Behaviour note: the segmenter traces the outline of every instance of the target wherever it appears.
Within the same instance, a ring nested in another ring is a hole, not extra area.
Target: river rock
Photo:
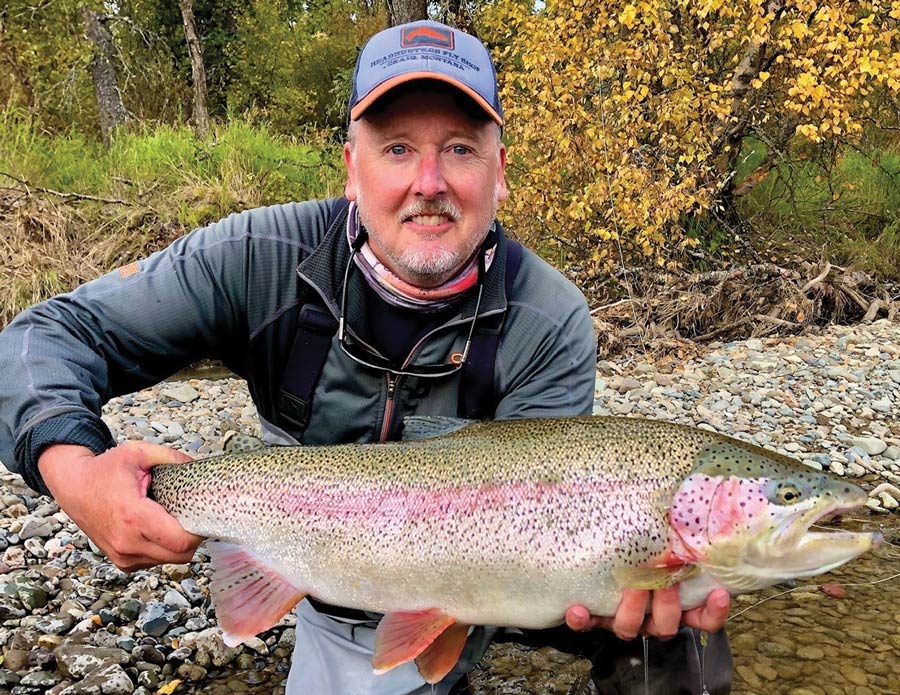
[[[128,675],[119,664],[109,664],[94,670],[81,681],[70,686],[61,692],[60,695],[129,695],[134,692],[135,687]]]
[[[48,671],[36,671],[25,675],[19,683],[24,686],[32,686],[44,689],[50,688],[59,683],[61,679],[59,675]]]
[[[888,445],[883,441],[875,437],[853,437],[850,441],[853,447],[856,447],[860,449],[870,456],[878,455],[885,451]]]
[[[184,404],[190,403],[198,399],[200,395],[189,383],[185,382],[164,386],[161,390],[160,395],[165,398],[177,401]]]
[[[196,634],[191,640],[185,635],[184,646],[192,646],[196,648],[195,662],[200,665],[205,666],[211,665],[221,667],[229,663],[237,657],[242,651],[238,648],[227,647],[224,642],[220,629],[213,627]]]
[[[130,656],[118,648],[105,648],[88,645],[63,645],[56,649],[54,653],[60,670],[63,675],[76,679],[80,679],[99,668],[104,668],[112,664],[119,665],[128,663]]]

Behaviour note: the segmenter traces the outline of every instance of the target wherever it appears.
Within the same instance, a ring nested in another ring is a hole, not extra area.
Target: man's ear
[[[497,200],[500,201],[506,200],[508,196],[508,192],[505,177],[505,171],[507,162],[505,145],[501,143],[499,149],[499,166],[496,185],[496,192]]]
[[[347,175],[344,194],[347,199],[354,202],[357,198],[356,176],[355,167],[352,154],[352,144],[348,142],[344,144],[343,153],[344,161]]]

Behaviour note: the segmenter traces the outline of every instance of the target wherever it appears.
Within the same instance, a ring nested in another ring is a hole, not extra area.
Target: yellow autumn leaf
[[[179,679],[174,679],[161,687],[156,691],[156,695],[172,695],[181,683],[182,681]]]

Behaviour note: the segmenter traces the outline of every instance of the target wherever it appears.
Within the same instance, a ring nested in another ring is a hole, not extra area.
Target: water
[[[736,670],[733,695],[900,695],[900,577],[895,577],[900,571],[900,517],[864,513],[841,524],[855,530],[882,531],[886,539],[882,547],[832,572],[799,584],[788,594],[785,586],[774,587],[753,595],[736,597],[727,627],[735,654]],[[820,587],[837,584],[847,592],[844,598],[829,596]],[[774,597],[739,615],[740,611],[767,597]]]

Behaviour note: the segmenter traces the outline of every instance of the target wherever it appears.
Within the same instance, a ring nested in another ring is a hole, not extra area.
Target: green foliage
[[[5,68],[0,73],[0,107],[21,106],[41,115],[45,122],[54,126],[92,118],[97,110],[93,102],[92,87],[87,69],[90,57],[89,47],[83,35],[82,7],[99,10],[102,4],[96,0],[57,0],[36,6],[26,0],[9,0],[0,6],[0,57]]]
[[[40,132],[25,111],[0,112],[0,170],[37,187],[107,197],[145,197],[151,191],[155,206],[164,211],[173,194],[195,199],[201,193],[222,203],[208,212],[213,216],[220,216],[245,206],[321,197],[340,192],[343,182],[340,149],[323,134],[308,130],[304,137],[276,135],[263,126],[236,120],[214,128],[211,139],[201,140],[186,126],[140,127],[121,133],[109,150],[75,130],[55,135]],[[184,223],[201,222],[192,211]]]
[[[382,8],[354,0],[334,0],[308,5],[299,5],[288,0],[253,0],[236,19],[239,38],[230,51],[234,72],[229,92],[229,105],[236,110],[252,109],[262,112],[270,123],[281,132],[291,132],[303,123],[321,126],[341,126],[348,92],[349,80],[358,51],[368,36],[385,26],[386,18]]]
[[[0,185],[17,191],[12,196],[16,203],[0,210],[0,260],[6,272],[0,275],[0,326],[24,307],[160,248],[191,228],[208,224],[233,212],[252,207],[341,194],[344,179],[340,148],[325,134],[310,130],[293,137],[279,135],[262,126],[237,119],[213,127],[209,138],[201,141],[188,126],[136,127],[122,131],[109,149],[73,129],[55,135],[41,130],[24,108],[0,113]]]
[[[759,249],[773,251],[780,257],[791,256],[816,257],[826,248],[836,261],[890,278],[900,279],[900,245],[897,238],[900,225],[900,156],[897,145],[880,138],[877,142],[864,141],[854,149],[822,146],[811,152],[806,150],[802,159],[785,158],[755,187],[735,202],[740,218],[755,230]],[[768,156],[767,149],[760,141],[747,143],[743,164],[738,173],[739,178],[752,171]]]

